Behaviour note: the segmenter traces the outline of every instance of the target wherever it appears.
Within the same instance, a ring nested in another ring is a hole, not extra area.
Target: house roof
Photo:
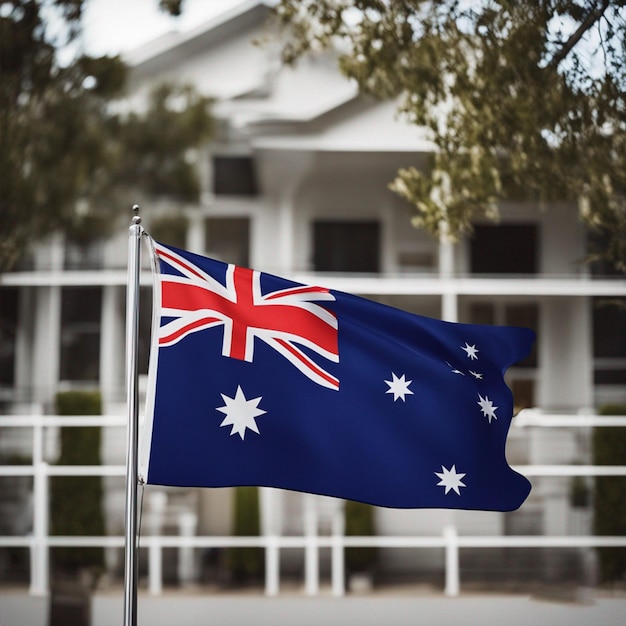
[[[277,41],[267,36],[270,7],[263,0],[246,0],[232,9],[186,33],[171,33],[143,46],[128,55],[132,85],[140,90],[161,82],[191,82],[202,94],[216,98],[213,113],[219,119],[227,120],[230,127],[257,149],[270,150],[394,151],[431,152],[433,147],[422,130],[408,123],[398,115],[395,103],[375,101],[359,95],[357,85],[339,72],[336,51],[329,51],[308,55],[292,67],[280,63]],[[254,41],[264,37],[266,42],[258,46]]]

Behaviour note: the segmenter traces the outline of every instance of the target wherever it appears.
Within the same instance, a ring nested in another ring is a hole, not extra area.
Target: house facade
[[[399,118],[395,104],[359,96],[355,85],[340,75],[333,54],[323,53],[304,59],[294,68],[280,66],[275,43],[266,40],[268,7],[252,0],[187,34],[167,36],[131,54],[130,105],[140,108],[151,88],[164,82],[190,83],[205,95],[215,98],[216,131],[212,141],[195,155],[203,191],[197,204],[180,205],[161,198],[140,209],[145,227],[154,236],[172,237],[162,226],[175,217],[181,226],[174,244],[222,260],[364,296],[415,313],[450,321],[520,325],[535,329],[538,339],[531,355],[507,374],[517,409],[528,407],[572,414],[611,403],[626,403],[626,333],[622,311],[603,302],[626,299],[626,283],[585,262],[589,241],[575,205],[566,202],[547,205],[527,200],[502,204],[500,223],[476,222],[473,236],[453,245],[411,227],[409,206],[387,188],[400,167],[426,168],[433,148],[424,132]],[[58,390],[96,388],[102,392],[105,414],[125,412],[124,349],[127,229],[123,221],[116,235],[83,248],[57,234],[39,244],[22,268],[0,276],[0,402],[3,413],[27,412],[34,405],[50,413]],[[570,478],[535,479],[532,495],[519,512],[508,514],[473,512],[376,510],[377,530],[384,534],[437,534],[451,519],[461,531],[473,534],[571,534]],[[562,429],[526,436],[512,431],[507,455],[511,464],[584,463],[589,461],[589,439],[578,432]],[[200,492],[167,492],[172,503],[197,513],[197,533],[227,534],[231,533],[231,491]],[[264,530],[287,534],[302,532],[304,503],[298,494],[271,492],[262,497]],[[150,277],[146,261],[142,295],[142,368],[146,373],[150,314]],[[121,486],[112,480],[107,497],[110,532],[118,532],[122,517]],[[105,441],[104,462],[123,463],[125,442],[114,437]],[[397,571],[417,566],[411,558],[390,550],[382,556],[386,568]],[[318,500],[320,521],[332,513],[333,502]],[[437,556],[420,561],[420,567],[437,566]],[[589,515],[583,521],[589,531]]]

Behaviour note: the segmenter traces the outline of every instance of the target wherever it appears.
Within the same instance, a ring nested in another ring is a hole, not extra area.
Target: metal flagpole
[[[125,534],[124,626],[137,626],[137,588],[138,576],[137,553],[137,502],[138,480],[138,350],[139,328],[139,303],[141,256],[141,238],[144,230],[141,224],[141,218],[138,214],[139,206],[133,205],[134,214],[129,231],[129,246],[126,315],[126,366],[128,415],[127,436],[126,491]]]

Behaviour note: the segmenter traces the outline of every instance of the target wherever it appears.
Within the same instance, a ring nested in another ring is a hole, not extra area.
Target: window
[[[328,272],[351,272],[376,273],[380,271],[380,224],[375,221],[316,221],[313,225],[313,262],[315,271]]]
[[[213,258],[245,267],[249,266],[250,219],[248,217],[228,218],[213,217],[206,220],[205,225],[205,245],[207,255]]]
[[[608,299],[599,297],[593,299],[593,338],[594,360],[594,384],[599,385],[626,385],[626,298]]]
[[[253,159],[249,156],[213,156],[213,192],[217,195],[228,195],[251,196],[257,195],[258,191],[255,168]]]
[[[477,274],[536,274],[538,265],[538,227],[534,224],[503,224],[501,225],[476,225],[471,244],[471,272]]]
[[[62,380],[75,381],[97,381],[99,377],[100,335],[100,328],[102,297],[102,292],[100,288],[68,287],[62,290],[60,375]]]
[[[593,332],[594,358],[626,358],[626,298],[613,299],[609,300],[597,296],[593,301]]]
[[[15,374],[15,349],[18,309],[18,288],[0,288],[0,385],[13,385]]]

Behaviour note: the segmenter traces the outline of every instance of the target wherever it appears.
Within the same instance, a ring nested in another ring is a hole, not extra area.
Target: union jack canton
[[[305,353],[300,346],[306,346],[319,355],[333,362],[339,362],[337,342],[337,320],[331,311],[312,301],[331,301],[335,299],[328,289],[303,285],[262,293],[260,272],[230,264],[226,266],[224,284],[173,250],[155,242],[154,249],[161,260],[181,275],[164,275],[161,280],[162,296],[162,315],[173,319],[159,329],[159,347],[171,346],[192,333],[223,325],[222,356],[253,362],[255,337],[274,349],[314,382],[335,390],[339,389],[339,381]]]

